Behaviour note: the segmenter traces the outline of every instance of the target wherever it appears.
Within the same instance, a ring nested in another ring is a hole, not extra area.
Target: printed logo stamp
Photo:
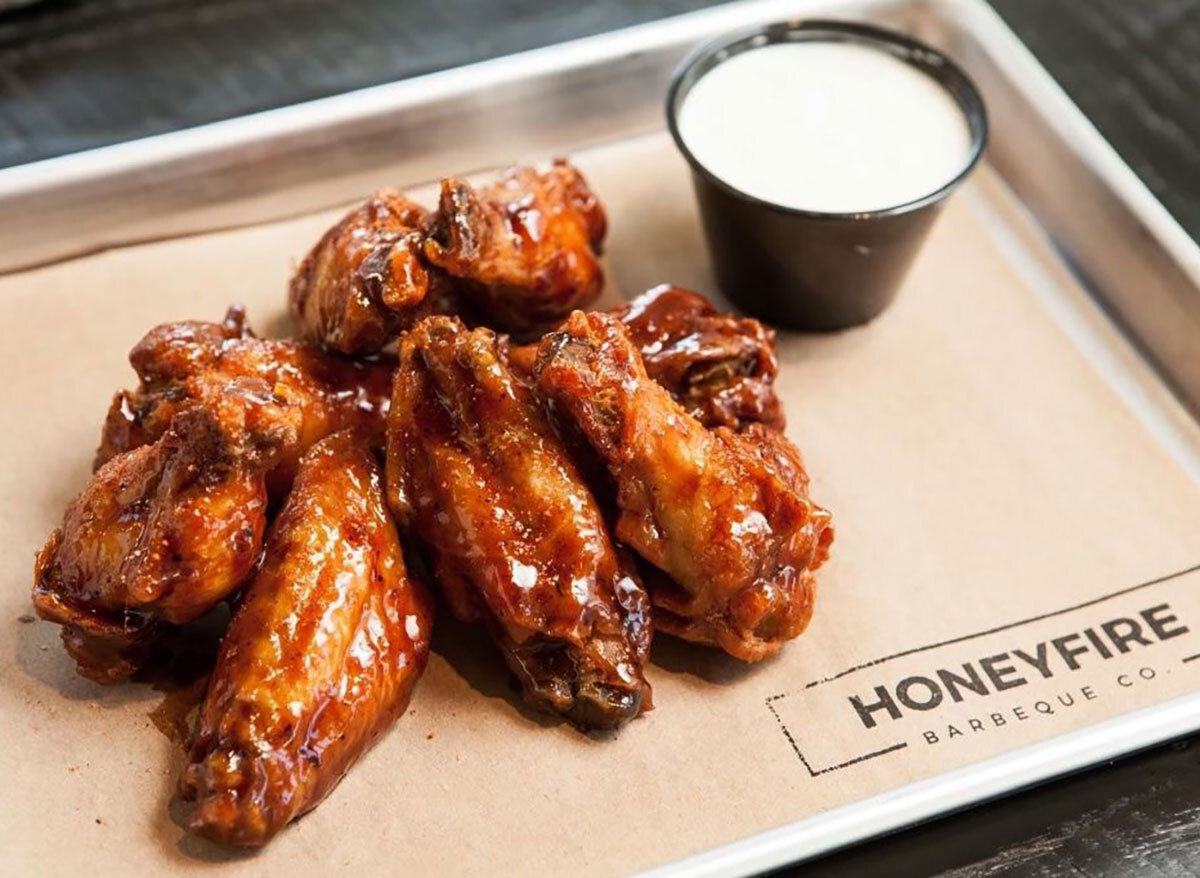
[[[960,741],[989,740],[988,753],[1047,738],[1195,688],[1186,675],[1191,661],[1200,671],[1200,644],[1193,631],[1200,626],[1200,569],[1199,565],[1071,606],[877,658],[809,682],[796,690],[767,697],[766,704],[805,770],[816,778],[869,761],[916,748],[951,750]]]

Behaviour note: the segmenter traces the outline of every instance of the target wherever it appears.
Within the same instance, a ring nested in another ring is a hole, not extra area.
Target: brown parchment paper
[[[754,668],[662,637],[654,649],[655,710],[611,738],[592,739],[521,709],[487,643],[443,635],[407,714],[319,808],[257,854],[236,853],[184,836],[168,808],[183,756],[147,719],[163,695],[145,686],[98,687],[76,677],[51,624],[25,621],[33,555],[85,478],[112,390],[133,384],[125,353],[149,326],[178,318],[218,319],[230,301],[243,301],[260,333],[284,331],[283,292],[291,266],[336,214],[117,250],[0,279],[0,361],[4,424],[0,441],[0,873],[115,874],[613,874],[659,864],[1180,694],[1200,682],[1200,626],[1200,573],[1183,573],[1200,562],[1200,490],[1076,349],[995,241],[975,203],[987,198],[979,178],[951,202],[894,307],[868,327],[826,337],[781,336],[782,390],[793,437],[804,451],[816,498],[834,512],[838,535],[810,631],[773,660]],[[685,168],[663,135],[591,150],[577,157],[609,208],[611,298],[666,280],[714,292]]]

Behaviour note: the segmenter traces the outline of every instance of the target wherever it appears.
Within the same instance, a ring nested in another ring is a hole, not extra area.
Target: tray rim
[[[794,864],[1012,794],[1119,757],[1130,755],[1183,737],[1200,729],[1200,692],[1184,695],[919,781],[913,782],[857,802],[834,808],[641,873],[658,878],[755,874]]]
[[[317,100],[0,170],[0,212],[9,200],[62,191],[120,174],[136,174],[195,161],[211,161],[293,138],[306,139],[335,126],[354,124],[471,93],[478,82],[513,83],[588,65],[612,62],[670,43],[696,42],[742,25],[821,12],[860,13],[864,10],[914,9],[950,22],[1003,59],[1010,79],[1047,125],[1067,142],[1199,291],[1200,287],[1200,248],[996,13],[982,0],[880,0],[840,3],[835,0],[744,0],[637,26]],[[648,871],[652,875],[727,875],[761,871],[794,863],[1033,786],[1116,757],[1152,747],[1200,729],[1200,691],[1092,725],[784,825]]]
[[[1107,186],[1139,220],[1188,276],[1194,286],[1200,288],[1200,243],[1192,238],[1046,69],[1031,51],[984,0],[918,0],[917,4],[956,24],[1005,60],[1008,76],[1027,99],[1033,103],[1045,123],[1073,145],[1081,160],[1093,168]]]
[[[645,23],[325,97],[0,169],[0,206],[7,197],[78,184],[82,182],[195,157],[230,152],[282,137],[302,136],[343,124],[369,120],[380,114],[437,102],[472,91],[482,80],[490,84],[529,79],[657,48],[664,43],[698,42],[713,34],[747,23],[793,17],[822,9],[907,7],[925,5],[926,0],[739,0]]]
[[[0,211],[8,200],[72,187],[126,173],[141,173],[199,159],[209,160],[288,140],[308,138],[339,126],[360,123],[471,93],[482,82],[502,85],[629,57],[668,44],[696,44],[716,34],[742,26],[815,14],[858,14],[889,9],[919,9],[970,32],[982,44],[1006,57],[1008,76],[1037,107],[1043,120],[1076,147],[1082,161],[1091,166],[1196,286],[1200,289],[1200,244],[1188,234],[985,0],[737,0],[726,4],[600,34],[304,102],[0,169]],[[5,270],[15,274],[42,265],[44,261]],[[90,251],[62,256],[67,259],[89,255]]]

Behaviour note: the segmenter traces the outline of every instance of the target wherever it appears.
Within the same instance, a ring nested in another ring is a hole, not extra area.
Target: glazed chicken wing
[[[103,424],[100,443],[94,458],[93,469],[97,470],[116,455],[153,442],[165,433],[176,414],[193,406],[204,390],[204,386],[194,389],[186,386],[186,379],[193,376],[214,374],[214,367],[227,343],[233,343],[249,334],[243,309],[231,305],[221,323],[187,321],[159,325],[148,332],[129,353],[129,361],[141,380],[141,387],[135,391],[119,391],[115,394]],[[206,386],[218,385],[231,373],[222,373]],[[248,370],[239,370],[237,374],[246,375]]]
[[[615,547],[598,506],[528,388],[504,364],[495,335],[486,329],[468,331],[455,318],[433,317],[417,325],[402,342],[389,426],[387,462],[389,497],[403,530],[414,533],[431,553],[435,575],[455,615],[466,621],[483,617],[530,702],[562,714],[583,727],[613,727],[635,716],[650,706],[650,690],[642,671],[651,640],[649,603],[628,557]]]
[[[267,515],[266,473],[283,446],[294,441],[295,425],[270,401],[268,385],[253,379],[240,379],[208,404],[180,412],[157,441],[117,455],[101,466],[83,492],[67,506],[62,523],[37,556],[32,601],[41,616],[63,625],[63,641],[82,675],[108,684],[136,671],[163,622],[181,624],[196,619],[248,579],[259,553]]]
[[[63,640],[83,676],[111,683],[136,671],[164,623],[182,624],[197,618],[245,582],[260,551],[268,498],[285,495],[302,453],[322,437],[342,428],[359,427],[381,442],[394,362],[351,363],[299,342],[260,340],[248,332],[241,309],[231,308],[223,323],[185,322],[156,326],[132,351],[129,359],[142,381],[137,391],[117,393],[106,420],[92,481],[67,509],[62,523],[39,555],[35,573],[34,602],[41,615],[64,625]]]
[[[221,324],[193,321],[164,324],[152,329],[130,352],[130,362],[141,380],[138,390],[118,392],[111,405],[96,458],[97,468],[116,454],[154,441],[168,429],[175,415],[219,394],[225,385],[242,377],[267,382],[267,398],[276,404],[263,412],[285,412],[300,419],[291,441],[281,449],[271,483],[274,495],[285,492],[301,455],[316,441],[340,429],[360,428],[382,436],[394,361],[356,362],[340,358],[298,341],[257,339],[246,325],[243,310],[234,306]]]
[[[667,283],[649,290],[630,302],[608,311],[624,323],[631,341],[640,352],[648,376],[659,383],[694,417],[707,427],[727,426],[739,430],[757,421],[775,429],[783,429],[786,420],[773,386],[779,367],[773,331],[756,320],[719,312],[702,295]],[[535,343],[509,348],[510,365],[524,374],[532,374],[539,346]]]
[[[396,191],[382,190],[348,214],[319,240],[294,273],[289,290],[289,307],[307,339],[346,354],[362,355],[377,352],[437,303],[445,294],[446,278],[438,271],[427,268],[422,253],[422,229],[429,219],[426,210]]]
[[[727,426],[736,430],[756,421],[781,431],[785,423],[782,408],[773,388],[779,367],[773,331],[754,318],[740,318],[718,311],[700,294],[672,285],[661,285],[642,294],[631,302],[610,312],[624,323],[631,340],[640,352],[648,375],[664,387],[694,417],[707,427]]]
[[[742,660],[758,661],[776,652],[783,642],[800,634],[810,619],[814,594],[813,571],[826,559],[833,534],[828,513],[808,500],[806,478],[797,451],[780,435],[758,424],[739,434],[726,428],[706,429],[649,377],[620,320],[610,315],[574,313],[561,330],[544,337],[535,370],[538,388],[560,414],[576,425],[607,466],[616,482],[619,514],[615,535],[667,575],[650,582],[657,628],[693,641],[714,644]]]
[[[295,484],[267,539],[266,556],[225,636],[200,714],[189,761],[180,782],[182,797],[191,803],[187,828],[217,842],[261,846],[291,820],[314,808],[330,792],[355,761],[403,713],[428,657],[433,610],[428,590],[407,571],[396,529],[386,509],[380,468],[362,436],[343,431],[319,442],[303,458]]]
[[[606,229],[605,213],[578,170],[563,160],[557,160],[545,174],[524,165],[508,169],[497,182],[478,191],[462,179],[443,179],[440,201],[423,248],[428,261],[449,274],[463,291],[463,297],[479,308],[490,324],[519,335],[555,324],[573,309],[585,306],[601,294],[604,276],[597,257]]]

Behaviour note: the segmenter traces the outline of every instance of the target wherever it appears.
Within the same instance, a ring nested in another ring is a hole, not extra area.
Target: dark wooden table
[[[711,5],[714,0],[406,0],[76,0],[47,1],[0,14],[0,167],[153,134],[440,69]],[[1200,747],[1180,742],[826,858],[806,868],[807,873],[834,876],[867,874],[1046,875],[1200,875]],[[1193,237],[1200,237],[1200,0],[992,0],[999,11]]]

